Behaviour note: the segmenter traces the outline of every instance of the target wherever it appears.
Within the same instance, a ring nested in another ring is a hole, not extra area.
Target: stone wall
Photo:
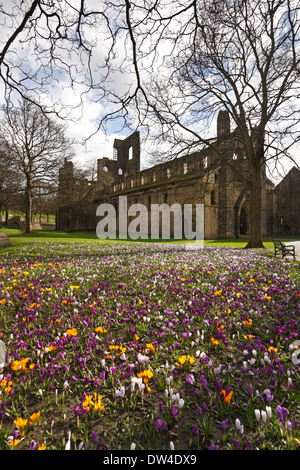
[[[247,161],[244,157],[243,152],[234,139],[236,131],[231,132],[228,113],[222,110],[218,116],[216,140],[210,151],[204,150],[156,165],[150,168],[140,171],[140,142],[139,133],[135,132],[124,140],[115,139],[113,159],[103,158],[98,160],[97,181],[93,183],[87,192],[88,196],[77,199],[72,196],[72,188],[76,183],[72,164],[66,162],[60,173],[61,188],[60,195],[61,202],[57,217],[57,230],[95,229],[97,224],[96,207],[103,202],[113,202],[118,215],[119,196],[126,196],[128,207],[136,203],[144,204],[150,210],[151,204],[180,204],[182,208],[186,204],[192,204],[195,213],[196,204],[204,204],[205,226],[205,239],[230,238],[249,235],[249,192],[236,174],[242,174],[247,178],[249,170]],[[263,189],[262,200],[262,225],[263,235],[274,233],[300,235],[299,218],[299,170],[293,171],[273,190],[271,182],[266,179],[265,168],[262,168]],[[80,182],[84,192],[87,183]],[[149,228],[151,218],[149,214]],[[172,229],[171,236],[175,233]]]
[[[268,195],[268,233],[278,236],[300,236],[300,171],[294,166],[285,177]]]

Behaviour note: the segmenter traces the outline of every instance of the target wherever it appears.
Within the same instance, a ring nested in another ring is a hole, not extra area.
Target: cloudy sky
[[[76,46],[70,42],[60,42],[58,47],[54,48],[51,53],[57,59],[50,64],[50,43],[47,38],[47,27],[43,19],[37,23],[38,40],[32,40],[32,31],[25,29],[13,42],[5,58],[6,63],[10,65],[10,71],[13,80],[18,81],[24,79],[24,72],[29,77],[23,82],[27,89],[31,89],[31,95],[35,100],[39,94],[41,103],[51,108],[54,102],[61,116],[68,119],[61,121],[67,123],[67,134],[79,143],[75,146],[76,160],[83,163],[87,160],[104,157],[112,157],[114,138],[124,138],[130,133],[130,129],[124,129],[120,121],[115,121],[109,124],[106,130],[97,131],[100,116],[114,109],[112,104],[102,99],[101,92],[101,77],[104,71],[97,68],[104,64],[111,45],[107,38],[107,32],[102,24],[97,28],[92,24],[84,29],[86,43],[93,45],[91,58],[89,65],[86,55],[82,54]],[[25,13],[29,8],[32,2],[28,0],[21,3],[17,0],[6,0],[0,8],[0,23],[1,33],[0,44],[3,48],[16,29],[21,23]],[[61,2],[65,14],[63,21],[70,26],[70,31],[76,27],[75,21],[77,12],[74,8],[79,7],[81,1],[73,0],[68,8],[68,2]],[[120,74],[116,63],[114,63],[115,71],[110,77],[113,82],[114,91],[119,94],[124,92],[130,78]],[[125,45],[119,40],[115,62],[122,61],[126,52]],[[90,64],[95,81],[93,90],[89,81],[87,69]],[[4,104],[4,84],[0,81],[0,106]],[[88,7],[97,9],[102,2],[88,0]],[[53,31],[57,25],[54,19],[49,24]],[[14,92],[12,96],[15,103],[19,96]],[[6,67],[2,65],[2,74],[5,74]],[[45,91],[41,96],[40,90]]]
[[[78,142],[76,146],[76,161],[83,164],[87,161],[103,157],[112,158],[114,138],[125,138],[132,131],[122,126],[121,120],[114,120],[109,123],[106,129],[97,131],[100,116],[115,110],[112,94],[109,101],[103,97],[103,85],[107,85],[118,96],[125,96],[127,91],[132,91],[136,83],[132,62],[125,59],[132,59],[131,41],[126,42],[126,36],[120,31],[112,54],[110,49],[112,45],[111,34],[106,25],[109,19],[112,30],[124,22],[124,9],[110,7],[107,18],[97,14],[97,23],[93,16],[82,30],[83,38],[86,45],[91,46],[92,53],[88,62],[88,55],[78,49],[76,43],[71,41],[72,35],[78,39],[76,31],[80,0],[71,1],[52,2],[63,9],[60,13],[60,32],[62,35],[66,27],[68,31],[69,40],[56,43],[51,51],[51,56],[57,58],[54,62],[50,60],[50,43],[47,36],[49,26],[54,32],[58,25],[57,18],[53,15],[46,26],[45,19],[41,14],[34,31],[29,28],[24,30],[13,43],[5,59],[9,64],[13,79],[17,81],[24,78],[24,71],[28,78],[23,83],[32,90],[34,97],[36,91],[43,89],[42,103],[51,107],[53,103],[57,103],[60,112],[68,113],[68,134]],[[5,0],[0,8],[0,25],[1,31],[0,44],[2,48],[21,22],[33,1]],[[160,50],[154,49],[152,55],[147,53],[151,48],[150,38],[148,42],[144,41],[145,62],[139,62],[140,69],[146,71],[149,63],[162,73],[162,65],[159,61],[169,53],[170,43],[164,43]],[[87,9],[95,11],[106,3],[98,0],[86,0]],[[147,147],[142,148],[142,166],[148,166]],[[109,76],[105,78],[105,63],[109,56],[111,68]],[[175,9],[178,5],[167,0],[161,0],[160,5],[166,5]],[[214,120],[211,130],[212,135],[216,135],[216,124]],[[3,95],[3,86],[0,82],[0,105]],[[93,82],[90,82],[89,66],[92,72]],[[142,8],[135,14],[142,15]],[[2,74],[7,69],[2,65]],[[293,165],[287,162],[286,169]],[[81,143],[88,138],[83,146]],[[28,24],[33,27],[34,22]],[[183,21],[183,16],[179,19]]]

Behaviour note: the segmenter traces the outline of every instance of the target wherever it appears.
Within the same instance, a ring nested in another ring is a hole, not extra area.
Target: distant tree
[[[18,107],[9,107],[5,109],[5,116],[0,125],[0,137],[6,152],[9,156],[12,162],[11,167],[22,175],[22,186],[25,196],[25,229],[27,233],[31,231],[32,209],[32,205],[34,194],[38,191],[39,196],[49,193],[49,187],[58,181],[58,170],[65,158],[70,158],[72,155],[72,142],[66,136],[64,126],[60,125],[51,118],[44,114],[39,107],[25,99],[19,103]]]
[[[11,159],[2,147],[0,150],[0,213],[5,210],[6,214],[5,222],[7,221],[8,215],[8,209],[12,206],[16,196],[20,190],[20,186],[21,176],[19,172],[13,167],[13,163]],[[0,224],[1,222],[1,215],[0,217]]]

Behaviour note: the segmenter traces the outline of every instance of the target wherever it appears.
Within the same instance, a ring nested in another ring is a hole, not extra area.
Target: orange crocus
[[[230,391],[227,395],[225,390],[222,390],[220,393],[222,396],[223,394],[224,400],[228,405],[230,403],[233,392],[234,391]]]
[[[78,333],[76,328],[72,328],[66,331],[66,332],[68,336],[77,336]]]
[[[219,343],[220,342],[212,337],[211,340],[213,345],[218,345]]]

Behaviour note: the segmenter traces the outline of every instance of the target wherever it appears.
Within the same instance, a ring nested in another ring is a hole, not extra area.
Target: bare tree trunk
[[[27,177],[27,183],[25,191],[25,233],[30,233],[32,225],[31,221],[32,215],[32,198],[33,200],[32,193],[33,185],[32,180],[30,175],[28,176]]]
[[[250,202],[249,225],[249,240],[246,248],[264,248],[262,237],[262,177],[260,167],[252,170],[250,192]]]

